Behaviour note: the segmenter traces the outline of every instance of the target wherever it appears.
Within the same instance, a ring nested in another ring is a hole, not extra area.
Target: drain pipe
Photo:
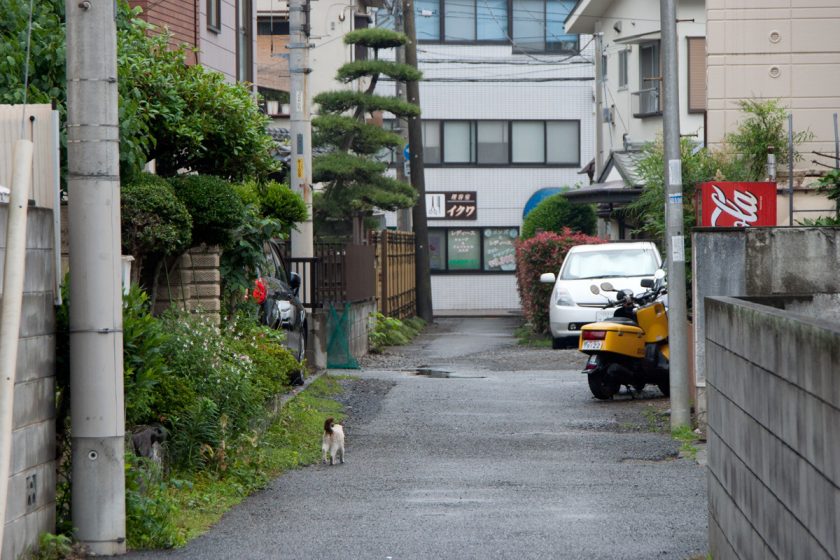
[[[5,263],[3,282],[2,305],[0,312],[0,551],[3,544],[12,448],[14,393],[25,266],[27,210],[32,169],[33,143],[27,140],[18,140],[15,146],[13,176],[8,211]]]

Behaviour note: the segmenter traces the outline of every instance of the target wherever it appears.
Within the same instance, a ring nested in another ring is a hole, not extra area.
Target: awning
[[[571,202],[578,204],[604,203],[623,204],[631,203],[636,200],[642,193],[642,187],[627,187],[623,181],[612,181],[605,183],[597,183],[564,192],[563,195]]]
[[[614,39],[614,43],[626,45],[631,44],[637,44],[660,40],[661,40],[661,30],[655,30],[621,38]]]

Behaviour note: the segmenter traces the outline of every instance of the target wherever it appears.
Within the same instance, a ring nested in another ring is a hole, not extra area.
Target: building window
[[[221,31],[221,0],[206,0],[207,22],[207,29],[219,34]]]
[[[687,37],[688,47],[688,69],[687,73],[688,79],[688,112],[693,113],[697,112],[701,113],[706,110],[706,66],[705,37]]]
[[[618,52],[618,88],[623,89],[627,87],[628,83],[628,62],[629,50],[625,49]]]
[[[253,62],[253,13],[251,0],[237,0],[237,81],[254,83]]]
[[[422,121],[423,153],[424,164],[440,164],[442,160],[440,132],[440,121]]]
[[[515,252],[514,241],[519,237],[519,229],[515,227],[497,227],[495,228],[430,228],[428,233],[430,260],[430,270],[435,273],[456,272],[495,272],[510,273],[515,271]]]
[[[418,41],[439,41],[441,37],[440,29],[441,19],[440,0],[415,0],[415,28]]]
[[[659,41],[641,44],[639,48],[639,81],[640,89],[635,95],[637,102],[634,108],[634,116],[661,115],[661,86],[660,45]]]
[[[470,121],[448,121],[443,123],[443,161],[447,163],[475,163],[475,130],[474,123]]]
[[[484,0],[415,0],[417,37],[419,41],[464,43],[469,42],[492,42],[505,43],[513,40],[515,52],[565,53],[578,51],[578,36],[565,34],[565,21],[575,4],[574,0]],[[387,17],[382,17],[383,25],[391,25]]]
[[[580,163],[580,121],[508,121],[482,120],[478,121],[423,121],[424,163],[430,165],[469,166],[473,165],[500,166],[512,163],[526,165],[574,166]]]
[[[257,25],[257,34],[261,36],[264,35],[289,35],[289,21],[278,18],[259,18]]]
[[[579,148],[579,121],[551,121],[546,123],[546,164],[569,165],[577,165],[580,159]]]
[[[578,35],[565,34],[565,21],[576,4],[575,0],[513,0],[513,30],[514,52],[540,52],[553,53],[574,52],[578,50]]]
[[[477,121],[477,162],[480,164],[506,164],[509,160],[509,142],[508,127],[506,121]]]

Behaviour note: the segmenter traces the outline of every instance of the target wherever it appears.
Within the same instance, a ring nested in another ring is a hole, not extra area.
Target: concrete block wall
[[[335,328],[335,320],[330,318],[331,313],[329,307],[313,310],[309,318],[309,335],[307,351],[307,360],[310,366],[318,370],[326,369],[328,361],[328,347],[331,336],[335,336],[332,332]],[[353,302],[350,307],[349,316],[345,319],[348,329],[348,344],[351,355],[357,360],[368,353],[369,349],[368,335],[369,331],[369,316],[376,311],[375,299],[370,301]],[[334,305],[339,319],[344,312],[344,305],[339,303]]]
[[[704,299],[713,296],[755,296],[797,294],[835,294],[840,292],[840,228],[786,227],[782,228],[699,228],[694,230],[692,237],[693,253],[694,367],[697,377],[697,410],[700,423],[705,423],[706,399],[706,336]],[[833,308],[830,306],[812,306],[813,313]]]
[[[192,311],[203,311],[214,319],[216,323],[220,323],[221,299],[221,275],[219,270],[221,250],[218,246],[201,245],[190,249],[179,257],[174,267],[170,268],[169,274],[162,272],[159,282],[155,311],[160,312],[173,305]]]
[[[837,434],[840,416],[840,323],[814,319],[812,314],[802,314],[732,298],[707,298],[705,302],[708,417],[709,542],[711,555],[717,560],[736,559],[840,558],[840,438]],[[802,313],[804,300],[800,298],[793,307]],[[814,306],[826,303],[814,299]]]
[[[12,451],[4,536],[0,559],[17,559],[31,546],[37,543],[40,533],[55,530],[55,335],[54,287],[55,283],[53,220],[53,211],[41,208],[30,208],[28,212],[26,268],[17,361],[13,416]],[[5,263],[6,232],[8,215],[7,205],[0,205],[0,292]]]

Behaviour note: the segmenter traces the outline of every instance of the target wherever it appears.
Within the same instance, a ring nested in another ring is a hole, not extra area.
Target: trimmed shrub
[[[570,203],[562,193],[558,193],[543,200],[524,218],[521,234],[521,238],[526,239],[533,237],[538,229],[549,231],[561,234],[565,228],[589,235],[595,234],[597,217],[593,205],[578,205]]]
[[[240,197],[231,184],[220,178],[210,175],[185,175],[170,179],[176,194],[189,211],[193,222],[193,244],[205,243],[209,245],[224,245],[230,238],[232,231],[242,224],[245,207]]]
[[[121,188],[121,217],[122,247],[123,253],[133,255],[137,263],[140,268],[148,255],[158,258],[178,254],[188,248],[192,239],[192,220],[189,212],[184,204],[176,195],[171,185],[164,179],[152,174],[143,173],[134,180],[123,184]]]
[[[261,193],[261,211],[265,216],[275,218],[281,222],[285,231],[290,231],[295,223],[304,221],[308,216],[307,208],[304,200],[287,185],[273,181],[269,181],[264,184],[264,189]]]
[[[558,272],[569,249],[575,245],[604,243],[606,240],[588,235],[573,232],[568,228],[564,228],[561,233],[545,232],[530,238],[516,241],[517,286],[524,315],[535,333],[544,333],[548,331],[549,303],[553,285],[539,283],[540,274],[547,272]]]

